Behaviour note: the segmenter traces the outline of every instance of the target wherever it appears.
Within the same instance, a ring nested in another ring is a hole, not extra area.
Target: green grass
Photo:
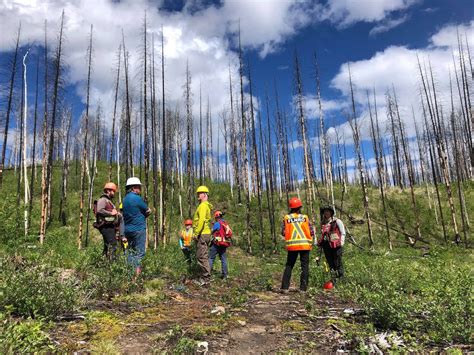
[[[89,246],[79,252],[77,245],[79,182],[73,164],[71,168],[70,187],[67,205],[67,226],[62,226],[57,217],[58,212],[60,169],[53,170],[53,217],[43,247],[37,241],[39,226],[39,179],[36,184],[31,230],[28,236],[23,236],[22,207],[16,208],[17,192],[7,186],[16,186],[16,178],[10,170],[4,177],[4,186],[0,191],[0,264],[2,271],[0,278],[0,352],[45,351],[54,347],[47,336],[48,324],[63,316],[82,310],[93,300],[122,300],[157,303],[163,300],[152,293],[170,282],[178,282],[183,274],[192,275],[196,267],[189,270],[177,245],[178,233],[182,225],[176,192],[168,205],[167,214],[170,244],[155,250],[149,249],[143,264],[144,268],[141,280],[137,283],[131,282],[133,273],[122,258],[112,264],[105,262],[101,255],[102,242],[99,233],[90,226]],[[423,348],[424,344],[471,343],[472,339],[473,289],[472,250],[444,244],[441,226],[435,222],[433,209],[429,208],[423,186],[416,189],[422,235],[431,245],[418,244],[416,249],[406,247],[403,236],[392,233],[392,239],[397,241],[393,252],[388,252],[384,226],[374,224],[375,247],[369,252],[366,225],[347,225],[364,251],[347,244],[344,259],[347,278],[337,286],[337,293],[360,304],[367,312],[370,329],[395,331],[408,340],[417,339]],[[286,254],[280,241],[277,255],[271,255],[271,238],[267,231],[264,237],[265,249],[261,249],[257,229],[259,224],[256,213],[251,213],[253,249],[257,257],[263,253],[268,257],[245,258],[235,246],[230,255],[231,275],[251,274],[248,284],[230,291],[228,302],[235,308],[247,303],[251,291],[266,291],[279,286],[275,276],[283,271]],[[246,249],[245,224],[245,206],[237,203],[236,191],[232,197],[229,185],[206,181],[211,191],[210,199],[215,208],[227,211],[226,218],[234,230],[237,245]],[[389,197],[388,212],[390,223],[398,229],[414,234],[415,219],[408,191],[392,189],[386,193]],[[312,260],[310,272],[310,299],[305,306],[316,312],[321,295],[321,286],[328,277]],[[363,218],[362,199],[359,188],[349,187],[344,199],[344,208],[357,218]],[[369,188],[371,214],[376,221],[384,221],[377,188]],[[94,190],[94,198],[100,195],[107,171],[106,165],[100,162]],[[467,211],[474,210],[473,182],[465,184]],[[190,338],[174,344],[176,352],[186,352],[196,344]],[[277,221],[286,213],[285,202],[275,195]],[[97,339],[96,348],[114,352],[113,344]],[[441,192],[446,222],[449,215],[445,190]],[[265,197],[263,228],[270,230]],[[251,211],[257,211],[257,199],[251,200]],[[336,185],[335,195],[338,200],[341,196],[341,187]],[[297,267],[292,274],[296,280],[299,273]],[[144,298],[136,299],[136,293],[144,293]],[[448,229],[452,238],[452,226],[448,222]],[[368,328],[364,326],[361,331],[365,335]],[[183,193],[183,208],[187,197]]]

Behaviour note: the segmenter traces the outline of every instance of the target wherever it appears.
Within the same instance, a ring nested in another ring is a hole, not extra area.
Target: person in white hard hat
[[[129,244],[128,262],[135,268],[136,277],[141,273],[141,261],[145,255],[146,233],[146,218],[151,214],[151,210],[140,196],[142,184],[140,180],[135,177],[130,177],[126,183],[126,188],[127,192],[123,202],[123,215],[125,227],[125,236]]]

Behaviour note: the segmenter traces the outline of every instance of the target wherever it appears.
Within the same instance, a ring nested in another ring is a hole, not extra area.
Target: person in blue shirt
[[[125,228],[125,237],[129,244],[128,263],[134,267],[136,276],[138,276],[141,272],[141,261],[145,255],[146,235],[146,219],[152,212],[140,195],[142,185],[139,179],[135,177],[132,177],[127,180],[126,185],[127,193],[122,203],[123,211],[123,217]]]

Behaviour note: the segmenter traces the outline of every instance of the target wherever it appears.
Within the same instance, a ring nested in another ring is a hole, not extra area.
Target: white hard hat
[[[135,177],[130,177],[132,178],[128,178],[126,183],[126,187],[130,186],[141,185],[142,185],[141,180],[140,182],[139,178]]]

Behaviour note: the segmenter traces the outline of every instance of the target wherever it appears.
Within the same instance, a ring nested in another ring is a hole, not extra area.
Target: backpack
[[[223,220],[219,220],[220,227],[221,228],[214,233],[214,238],[213,240],[215,245],[224,247],[228,247],[231,246],[231,240],[233,233],[228,223]]]

